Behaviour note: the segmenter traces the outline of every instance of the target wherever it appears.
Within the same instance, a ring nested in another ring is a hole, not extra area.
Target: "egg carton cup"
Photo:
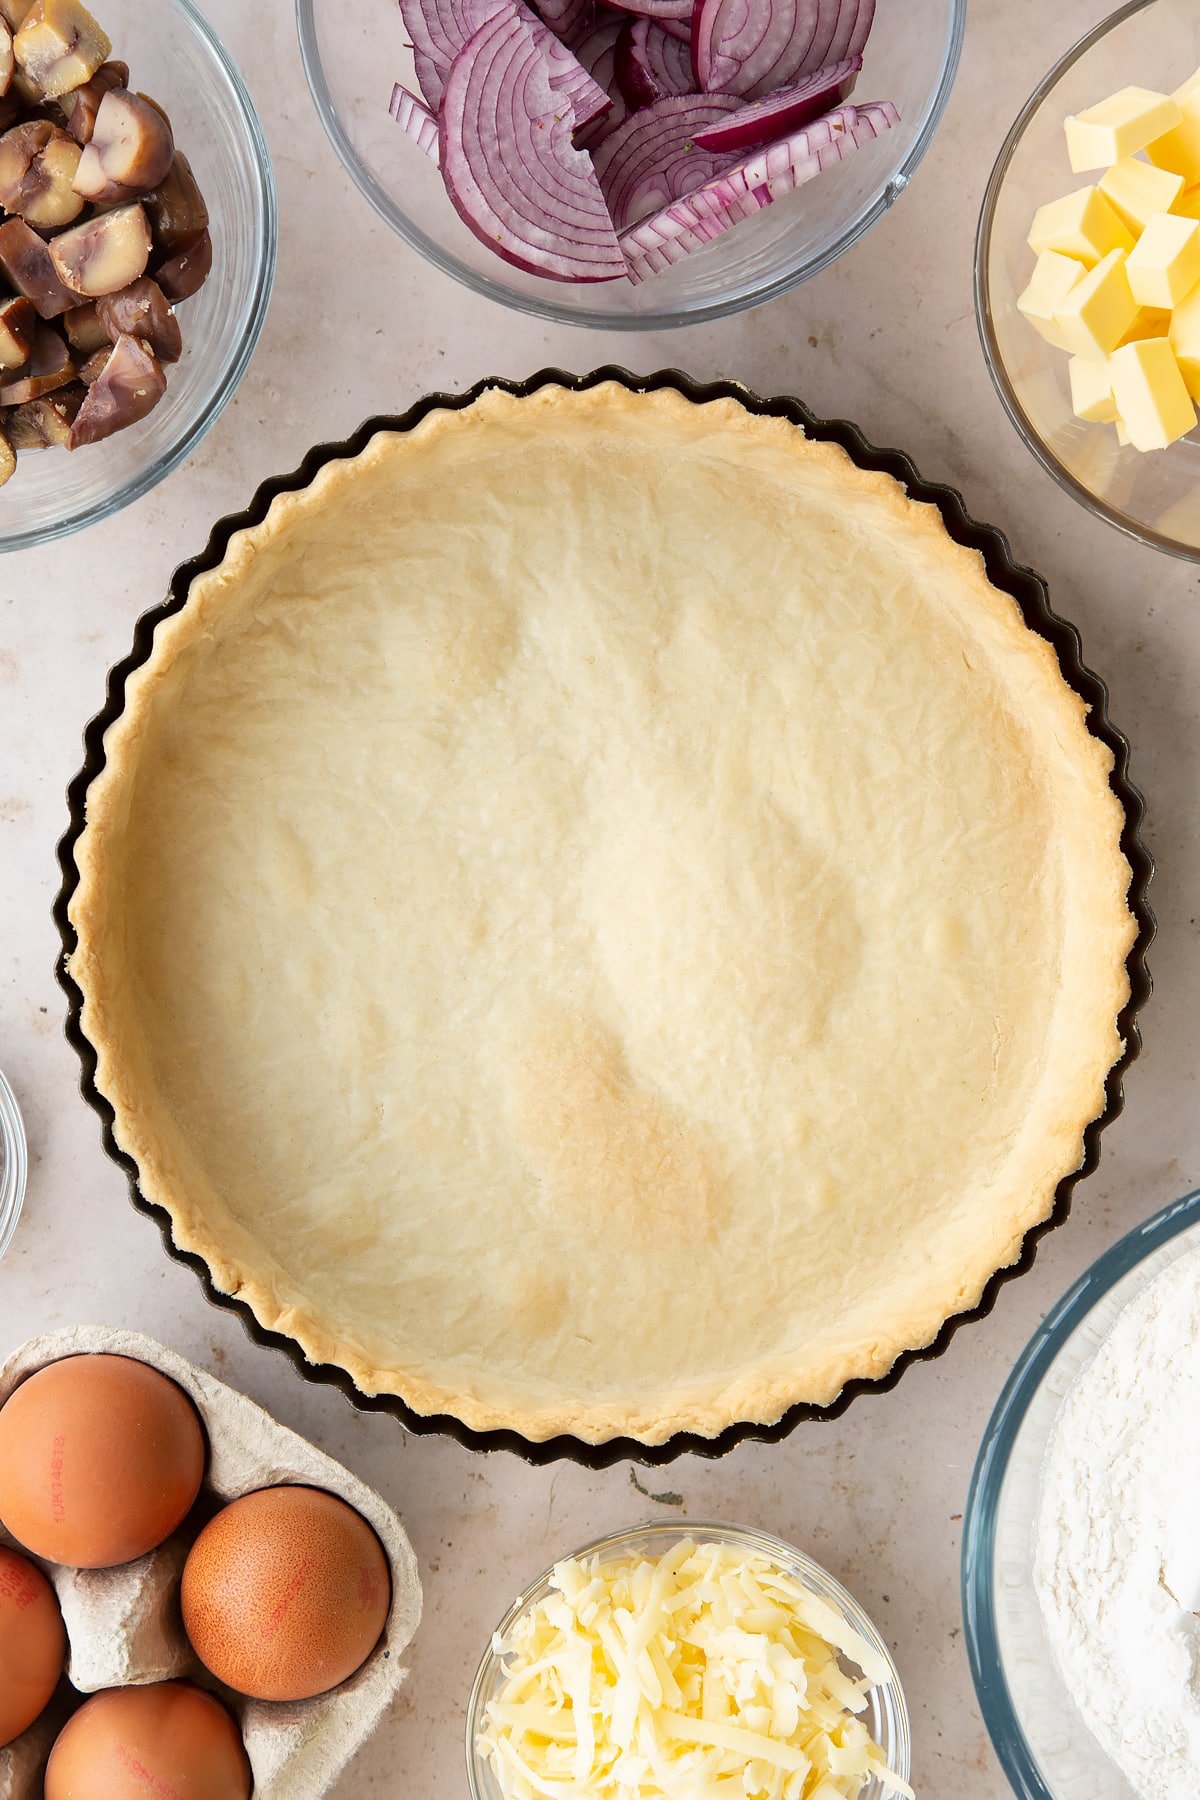
[[[253,1775],[255,1800],[308,1800],[326,1794],[379,1722],[408,1676],[401,1658],[416,1630],[421,1615],[421,1587],[415,1556],[400,1519],[381,1497],[332,1459],[245,1397],[152,1339],[129,1331],[83,1326],[32,1339],[0,1365],[0,1407],[25,1378],[63,1357],[92,1353],[118,1354],[146,1363],[173,1380],[192,1399],[207,1432],[209,1456],[200,1502],[203,1516],[252,1491],[276,1485],[307,1485],[334,1493],[369,1521],[387,1554],[392,1576],[392,1605],[382,1639],[360,1671],[331,1693],[306,1701],[265,1704],[221,1688],[203,1669],[183,1633],[178,1585],[191,1537],[187,1527],[145,1557],[111,1570],[77,1570],[37,1561],[55,1586],[69,1641],[68,1678],[84,1695],[110,1687],[143,1685],[177,1677],[193,1678],[218,1691],[237,1716]],[[70,1706],[64,1686],[42,1719],[0,1754],[0,1800],[41,1800],[43,1768]],[[0,1542],[25,1552],[0,1526]]]

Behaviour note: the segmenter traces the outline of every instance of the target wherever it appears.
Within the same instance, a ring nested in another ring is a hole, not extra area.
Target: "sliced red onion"
[[[437,165],[439,161],[437,117],[422,101],[397,82],[393,89],[389,110],[390,114],[425,154]]]
[[[595,81],[568,46],[522,8],[540,54],[546,61],[551,88],[569,102],[572,113],[572,130],[582,130],[609,113],[612,103],[609,93]]]
[[[637,282],[662,271],[716,239],[734,225],[820,174],[899,123],[898,110],[889,102],[871,102],[834,113],[727,166],[708,181],[651,216],[622,231],[619,241],[628,261],[630,278]]]
[[[830,63],[861,55],[866,46],[874,22],[877,0],[851,0],[843,7],[838,29],[836,29],[827,51],[825,60]]]
[[[494,16],[516,7],[528,25],[550,67],[551,85],[571,104],[577,127],[585,125],[610,109],[611,101],[607,91],[593,82],[572,53],[521,0],[400,0],[402,15],[413,46],[417,78],[428,104],[435,109],[440,105],[449,68],[470,37]]]
[[[444,79],[440,67],[421,51],[414,48],[413,55],[415,75],[422,94],[430,107],[436,110],[444,90]]]
[[[690,34],[690,22],[694,8],[695,0],[611,0],[618,10],[638,16],[647,16],[662,22],[672,20],[687,26]]]
[[[862,65],[861,56],[854,56],[803,78],[799,83],[742,106],[734,116],[720,119],[696,133],[698,147],[729,153],[743,151],[796,131],[845,101],[853,89]]]
[[[703,91],[735,92],[749,98],[760,98],[777,89],[791,85],[833,61],[861,53],[874,18],[874,0],[761,0],[753,5],[747,0],[695,0],[692,25],[692,53],[698,84]]]
[[[617,41],[614,62],[614,71],[619,89],[629,108],[636,109],[648,106],[667,95],[686,95],[697,91],[689,47],[666,33],[659,22],[644,16],[628,20]]]
[[[599,0],[592,0],[587,20],[573,33],[566,40],[573,51],[593,73],[584,53],[586,47],[591,45],[593,39],[606,33],[610,27],[618,26],[624,22],[625,15]]]
[[[840,0],[839,5],[829,5],[820,9],[812,39],[804,58],[803,66],[797,73],[806,74],[859,51],[864,47],[873,21],[876,0]]]
[[[586,282],[618,279],[627,272],[591,159],[572,145],[573,117],[556,90],[539,40],[518,7],[511,3],[482,26],[461,49],[449,72],[438,122],[442,174],[455,209],[478,238],[511,264],[552,280]]]
[[[692,32],[691,14],[680,18],[668,17],[660,18],[656,21],[668,35],[677,39],[688,46],[690,51]]]
[[[465,40],[484,22],[479,10],[479,0],[399,0],[401,15],[413,49],[417,78],[427,102],[435,109],[440,103],[446,72]]]
[[[594,22],[596,11],[595,0],[538,0],[538,11],[543,21],[554,34],[570,44],[574,38],[589,29]]]
[[[578,146],[591,148],[623,122],[629,111],[617,84],[615,74],[615,48],[625,23],[623,15],[609,13],[584,36],[572,45],[575,56],[600,89],[608,94],[611,106],[607,112],[582,129],[576,128],[575,141]]]
[[[700,186],[731,162],[732,157],[696,149],[696,130],[737,109],[740,103],[731,96],[667,96],[633,114],[594,151],[595,171],[618,233]]]

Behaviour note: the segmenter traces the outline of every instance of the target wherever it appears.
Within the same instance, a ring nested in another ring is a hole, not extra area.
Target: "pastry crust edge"
[[[221,1249],[201,1207],[188,1194],[122,1065],[119,1001],[106,984],[101,949],[108,898],[108,835],[120,827],[121,797],[155,693],[180,650],[197,637],[275,538],[297,517],[334,499],[366,470],[394,457],[410,455],[483,415],[538,408],[552,414],[560,404],[619,413],[651,406],[691,417],[700,411],[715,428],[788,445],[793,454],[825,464],[939,549],[993,615],[1017,622],[1030,648],[1053,673],[1060,725],[1081,766],[1107,793],[1112,822],[1112,874],[1120,895],[1127,895],[1132,873],[1119,845],[1125,812],[1109,781],[1112,753],[1086,729],[1087,704],[1063,678],[1053,645],[1026,624],[1014,599],[987,580],[982,554],[951,539],[936,505],[912,499],[891,474],[863,469],[838,445],[812,438],[789,420],[758,415],[728,397],[694,402],[673,388],[639,394],[612,380],[581,391],[550,384],[523,398],[489,387],[468,408],[434,410],[410,431],[380,430],[358,454],[326,463],[307,486],[275,496],[262,523],[236,530],[219,565],[193,578],[184,606],[157,624],[147,659],[129,675],[121,712],[104,734],[105,761],[86,792],[86,822],[74,850],[79,879],[67,911],[78,940],[67,967],[82,995],[81,1030],[96,1053],[95,1087],[113,1109],[112,1131],[120,1148],[136,1165],[141,1194],[168,1215],[173,1244],[205,1262],[216,1290],[245,1304],[261,1328],[292,1340],[310,1364],[329,1364],[345,1372],[364,1396],[396,1396],[418,1415],[449,1415],[474,1432],[511,1431],[534,1444],[564,1434],[592,1446],[623,1436],[656,1447],[682,1431],[712,1439],[733,1425],[771,1426],[798,1403],[827,1408],[850,1382],[880,1380],[905,1355],[928,1348],[955,1316],[975,1310],[993,1278],[1019,1258],[1027,1234],[1052,1216],[1060,1183],[1083,1166],[1086,1128],[1105,1110],[1105,1082],[1125,1050],[1116,1022],[1131,993],[1126,963],[1139,929],[1126,903],[1113,940],[1105,1013],[1113,1021],[1108,1043],[1078,1063],[1039,1176],[1026,1182],[1003,1227],[1004,1242],[946,1280],[936,1296],[901,1319],[884,1320],[870,1347],[824,1354],[781,1374],[749,1369],[726,1383],[661,1395],[652,1405],[586,1404],[510,1408],[434,1383],[412,1368],[379,1367],[350,1346],[311,1308],[282,1298],[277,1285]]]

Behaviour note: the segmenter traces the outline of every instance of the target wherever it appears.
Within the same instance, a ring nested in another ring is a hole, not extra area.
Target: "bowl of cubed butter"
[[[1122,531],[1169,553],[1200,562],[1200,11],[1191,0],[1131,0],[1065,53],[1030,97],[1003,145],[984,198],[976,252],[976,302],[982,345],[1001,400],[1031,452],[1067,491]]]

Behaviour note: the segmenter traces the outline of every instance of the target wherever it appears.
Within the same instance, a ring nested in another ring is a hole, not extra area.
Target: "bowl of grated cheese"
[[[873,1623],[844,1588],[805,1554],[767,1533],[723,1524],[646,1524],[599,1539],[554,1565],[507,1611],[480,1664],[467,1712],[466,1749],[471,1800],[536,1800],[559,1795],[585,1800],[712,1800],[734,1794],[747,1800],[910,1800],[911,1734],[906,1704],[893,1658]]]

